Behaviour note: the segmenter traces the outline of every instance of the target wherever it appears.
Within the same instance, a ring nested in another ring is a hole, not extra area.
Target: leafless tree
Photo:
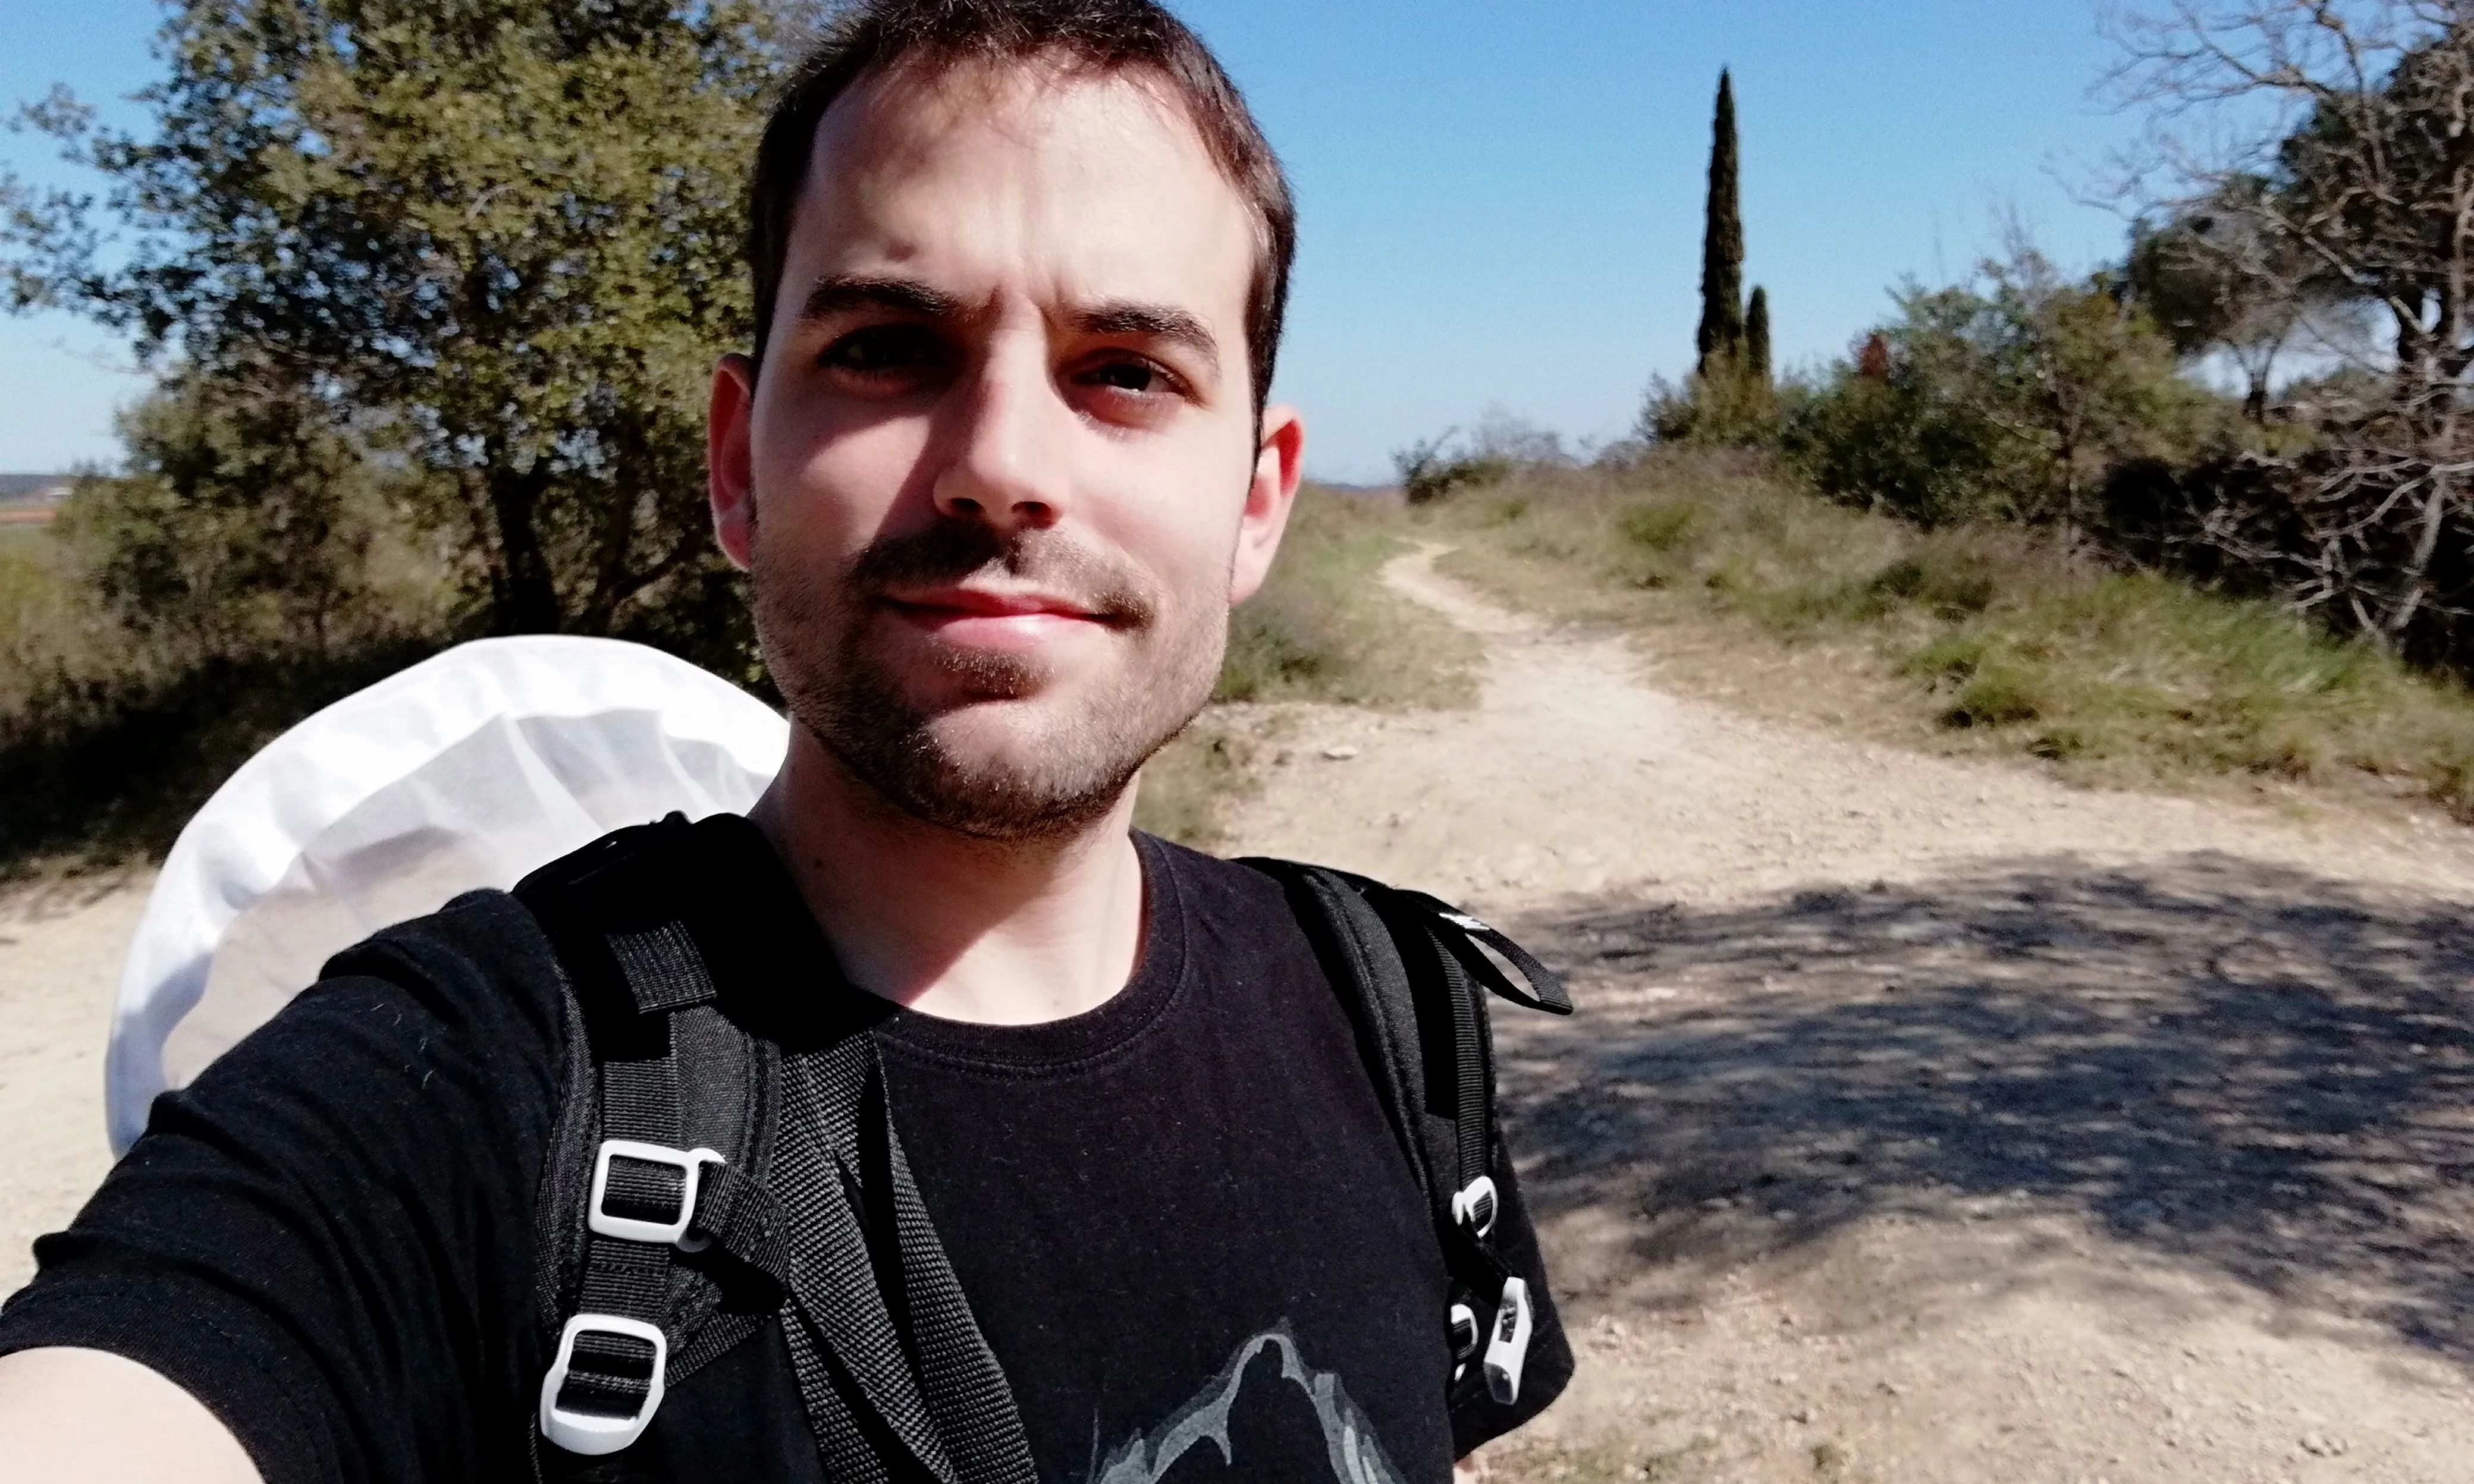
[[[2343,364],[2316,387],[2314,446],[2270,462],[2278,478],[2231,481],[2223,503],[2202,514],[2208,537],[2237,560],[2272,574],[2285,590],[2390,645],[2447,648],[2474,606],[2468,474],[2474,474],[2474,429],[2466,419],[2474,352],[2474,0],[2174,0],[2111,18],[2124,57],[2110,80],[2122,101],[2147,109],[2153,124],[2134,185],[2152,213],[2168,222],[2210,221],[2212,230],[2182,233],[2176,250],[2207,257],[2213,272],[2238,284],[2242,312],[2277,346],[2316,300],[2351,302],[2379,317],[2388,332],[2328,347]]]

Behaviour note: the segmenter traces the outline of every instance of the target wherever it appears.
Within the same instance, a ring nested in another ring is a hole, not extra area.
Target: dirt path
[[[102,1106],[102,1063],[121,959],[152,881],[151,873],[99,893],[22,892],[0,906],[0,1133],[6,1133],[8,1158],[0,1162],[0,1295],[15,1290],[34,1271],[29,1245],[36,1235],[62,1226],[109,1166]]]
[[[1572,1396],[1495,1458],[1498,1478],[2037,1483],[2474,1479],[2474,835],[2447,826],[2317,825],[2190,801],[2067,790],[2026,771],[1927,757],[1767,726],[1659,693],[1627,641],[1563,634],[1492,607],[1434,572],[1429,552],[1393,564],[1387,579],[1489,643],[1486,694],[1474,711],[1392,718],[1341,708],[1283,708],[1284,755],[1236,823],[1235,849],[1307,855],[1426,887],[1506,920],[1571,975],[1586,1013],[1570,1023],[1501,1017],[1507,1104],[1585,1367]],[[27,1237],[62,1222],[104,1167],[98,1061],[119,953],[147,882],[83,903],[0,910],[1,1292],[23,1280]]]
[[[1573,978],[1585,1013],[1569,1023],[1499,1016],[1508,1104],[1585,1365],[1573,1396],[1494,1461],[1516,1478],[1958,1481],[2474,1480],[2474,840],[2446,826],[2313,824],[2195,801],[2069,790],[2024,770],[1913,755],[1753,722],[1656,691],[1625,640],[1564,634],[1492,607],[1433,571],[1431,550],[1389,568],[1395,586],[1488,639],[1490,673],[1475,712],[1407,717],[1300,707],[1232,847],[1314,857],[1459,897],[1509,922]]]

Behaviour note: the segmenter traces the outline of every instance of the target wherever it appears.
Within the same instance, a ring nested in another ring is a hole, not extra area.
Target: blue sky
[[[1777,0],[1732,5],[1668,0],[1171,0],[1218,50],[1288,162],[1301,204],[1301,248],[1277,394],[1307,410],[1311,471],[1351,481],[1385,477],[1391,449],[1498,408],[1577,438],[1612,439],[1629,428],[1651,373],[1679,374],[1690,362],[1711,94],[1721,64],[1734,69],[1742,139],[1748,281],[1767,285],[1782,363],[1824,361],[1888,310],[1887,290],[1903,276],[1960,277],[1993,241],[1997,209],[2014,208],[2055,258],[2079,268],[2120,251],[2122,222],[2072,195],[2137,124],[2089,97],[2112,54],[2098,28],[2098,0],[1993,5],[1986,0]],[[124,347],[71,319],[0,319],[0,472],[112,461],[111,408],[142,387]],[[132,124],[141,115],[117,100],[152,78],[153,0],[0,0],[0,101],[31,99],[61,81]],[[0,161],[38,180],[67,181],[33,136],[0,134]]]

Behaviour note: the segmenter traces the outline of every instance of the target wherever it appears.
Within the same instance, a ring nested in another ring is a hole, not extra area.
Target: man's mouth
[[[1036,591],[950,586],[885,594],[883,604],[901,619],[948,644],[966,649],[996,651],[1027,651],[1078,634],[1116,626],[1114,617],[1072,598]]]

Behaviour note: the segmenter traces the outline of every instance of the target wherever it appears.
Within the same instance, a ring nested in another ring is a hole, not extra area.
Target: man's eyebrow
[[[907,313],[928,318],[948,318],[959,312],[959,300],[915,280],[836,275],[822,277],[811,288],[802,304],[801,320],[820,320],[856,309],[870,308]]]
[[[1104,304],[1079,314],[1076,324],[1083,334],[1142,337],[1182,345],[1217,368],[1219,360],[1218,343],[1207,327],[1196,316],[1173,307],[1128,302]]]

